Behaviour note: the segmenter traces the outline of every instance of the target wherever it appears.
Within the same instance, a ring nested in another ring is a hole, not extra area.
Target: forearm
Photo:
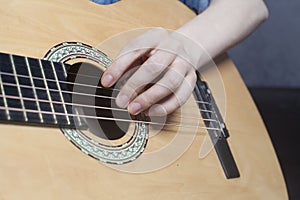
[[[263,21],[268,17],[268,11],[263,1],[261,0],[252,0],[248,1],[238,0],[213,0],[208,9],[180,28],[176,31],[181,33],[188,37],[203,48],[208,53],[210,57],[214,57],[225,51],[239,42],[247,36]],[[196,49],[187,47],[186,49],[189,53],[193,54],[195,52],[190,52]],[[205,64],[200,61],[199,65]]]

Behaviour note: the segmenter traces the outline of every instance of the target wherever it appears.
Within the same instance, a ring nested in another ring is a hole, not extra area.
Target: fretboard
[[[0,120],[5,122],[9,121],[14,122],[51,125],[63,127],[75,127],[75,124],[80,124],[81,122],[79,117],[74,114],[71,103],[71,98],[67,91],[68,91],[67,82],[67,72],[70,66],[66,64],[13,55],[0,53]]]

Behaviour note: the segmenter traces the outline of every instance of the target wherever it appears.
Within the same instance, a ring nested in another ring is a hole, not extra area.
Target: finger
[[[176,92],[172,95],[165,101],[157,105],[152,106],[149,110],[148,115],[151,116],[163,116],[169,114],[173,112],[185,103],[191,95],[195,85],[197,77],[195,71],[190,71],[192,72],[188,73],[183,82]]]
[[[105,87],[109,87],[113,85],[119,79],[135,60],[146,54],[158,45],[161,40],[166,37],[168,33],[165,29],[160,28],[156,28],[148,31],[144,34],[138,37],[130,42],[125,46],[117,57],[117,58],[105,71],[101,79],[101,84]]]
[[[128,105],[128,103],[136,97],[141,89],[150,83],[156,78],[172,63],[176,56],[172,53],[160,50],[157,50],[129,79],[122,88],[118,96],[117,97],[116,102],[119,107],[124,108]],[[134,110],[140,110],[140,105],[136,104],[134,104],[136,109]]]
[[[189,64],[183,60],[181,58],[177,57],[170,67],[169,65],[168,70],[162,78],[155,84],[147,90],[134,99],[129,105],[128,110],[131,114],[135,115],[147,109],[151,106],[163,99],[172,93],[174,93],[180,86],[184,80],[185,77],[189,69],[191,68]],[[139,104],[140,106],[137,105]],[[138,110],[136,109],[139,108]]]
[[[127,52],[127,54],[123,54],[123,55],[118,57],[105,71],[101,79],[101,84],[105,87],[109,87],[116,83],[116,82],[124,73],[131,65],[132,63],[150,50],[145,48],[144,49],[140,48],[142,49],[138,49]]]

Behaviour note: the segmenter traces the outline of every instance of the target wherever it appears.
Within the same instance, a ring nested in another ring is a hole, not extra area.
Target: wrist
[[[171,33],[171,37],[175,38],[177,40],[182,44],[184,55],[179,55],[181,56],[185,59],[188,60],[195,70],[199,69],[210,61],[212,60],[212,58],[204,46],[194,39],[187,34],[186,35],[182,29],[179,29]]]

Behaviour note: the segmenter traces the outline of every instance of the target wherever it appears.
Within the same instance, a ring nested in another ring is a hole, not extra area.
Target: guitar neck
[[[81,120],[73,112],[70,93],[68,89],[67,80],[67,72],[70,66],[66,64],[31,58],[7,54],[0,53],[0,120],[7,121],[34,124],[39,124],[64,127],[74,127],[76,123],[81,123]]]

